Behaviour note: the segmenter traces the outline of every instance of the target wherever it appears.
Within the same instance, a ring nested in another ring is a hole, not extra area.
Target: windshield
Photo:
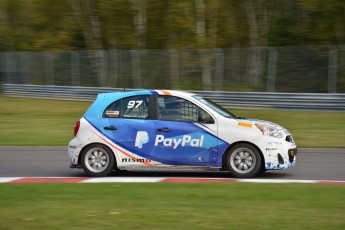
[[[236,118],[238,117],[229,111],[218,105],[212,101],[208,99],[200,97],[201,96],[191,96],[196,99],[202,103],[218,113],[219,114],[225,117],[230,118]]]

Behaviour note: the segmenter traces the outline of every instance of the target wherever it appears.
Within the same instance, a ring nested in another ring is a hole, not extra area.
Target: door
[[[179,97],[174,96],[158,95],[158,118],[154,122],[155,135],[154,144],[154,159],[164,164],[175,165],[198,166],[214,166],[217,161],[217,146],[218,142],[217,133],[217,125],[215,120],[205,111],[190,101]],[[205,117],[205,115],[210,118],[207,123],[200,123],[200,117]]]
[[[139,95],[137,96],[133,96],[120,99],[114,102],[107,107],[104,112],[99,125],[99,128],[104,135],[114,143],[119,155],[119,164],[129,164],[147,162],[151,162],[151,157],[154,152],[154,146],[153,137],[155,134],[153,121],[149,116],[150,95]],[[150,165],[149,163],[144,165]]]

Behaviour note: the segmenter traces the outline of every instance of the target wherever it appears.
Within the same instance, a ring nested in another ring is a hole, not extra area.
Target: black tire
[[[115,166],[115,158],[113,152],[107,147],[103,145],[99,144],[92,144],[84,149],[81,155],[81,164],[83,169],[88,176],[95,177],[103,177],[107,176],[114,170]]]
[[[248,178],[256,176],[261,170],[262,160],[261,156],[257,149],[250,144],[242,143],[243,144],[238,144],[230,148],[227,154],[226,159],[226,164],[227,168],[231,174],[235,177],[240,178]]]

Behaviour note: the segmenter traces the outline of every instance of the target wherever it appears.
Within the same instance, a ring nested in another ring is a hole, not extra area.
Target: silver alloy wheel
[[[85,160],[85,166],[92,172],[93,172],[97,173],[102,172],[108,167],[109,163],[109,156],[107,152],[102,148],[96,147],[89,149],[88,151],[85,155],[84,162]]]
[[[233,170],[237,172],[237,173],[244,174],[251,172],[255,167],[256,163],[256,157],[253,151],[247,148],[242,147],[242,148],[235,149],[235,150],[231,155],[230,160],[230,164]]]

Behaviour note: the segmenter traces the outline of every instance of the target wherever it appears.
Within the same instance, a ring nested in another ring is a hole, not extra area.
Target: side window
[[[200,116],[207,113],[203,110],[193,103],[185,99],[173,96],[167,96],[159,95],[158,98],[158,116],[160,120],[174,120],[183,121],[198,122]]]
[[[119,118],[121,113],[121,104],[122,100],[120,100],[122,99],[118,100],[109,105],[106,109],[103,114],[103,117],[110,118]]]
[[[107,107],[103,114],[103,117],[114,118],[126,118],[147,119],[148,117],[149,98],[148,94],[143,96],[135,96],[124,98],[114,102]]]
[[[144,95],[146,96],[136,96],[125,98],[122,99],[122,110],[123,112],[121,116],[124,118],[132,118],[147,119],[148,117],[149,99],[149,95]]]

